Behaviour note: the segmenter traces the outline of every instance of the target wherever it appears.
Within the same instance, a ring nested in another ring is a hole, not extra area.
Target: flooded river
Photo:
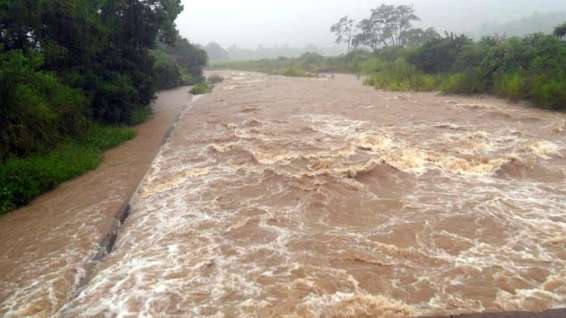
[[[225,73],[226,81],[183,113],[170,140],[164,145],[134,197],[130,216],[122,228],[113,252],[99,264],[85,286],[58,312],[61,317],[349,317],[411,317],[420,315],[512,310],[541,310],[566,306],[566,115],[537,110],[491,98],[446,97],[428,93],[401,93],[376,91],[350,76],[315,79],[295,79],[248,73]]]

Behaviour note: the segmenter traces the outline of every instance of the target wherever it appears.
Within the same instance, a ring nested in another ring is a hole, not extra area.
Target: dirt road
[[[181,119],[169,142],[164,146],[133,199],[132,212],[121,231],[114,251],[96,268],[94,276],[76,298],[63,307],[62,317],[146,316],[189,317],[393,317],[509,310],[542,310],[566,306],[566,160],[565,156],[566,116],[486,98],[442,97],[434,94],[381,92],[363,86],[352,76],[338,76],[334,79],[295,79],[233,72],[212,94],[198,101]]]

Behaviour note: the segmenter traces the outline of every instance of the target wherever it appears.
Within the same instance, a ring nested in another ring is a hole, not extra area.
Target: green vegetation
[[[468,94],[481,94],[486,93],[514,100],[528,100],[541,107],[557,110],[566,110],[566,43],[551,35],[536,34],[521,38],[512,38],[508,39],[488,38],[475,42],[464,36],[457,36],[450,35],[444,38],[432,41],[416,49],[397,48],[400,61],[388,62],[379,50],[375,54],[385,66],[379,69],[369,70],[368,84],[384,89],[399,90],[440,90],[445,93]]]
[[[89,122],[112,124],[126,124],[138,122],[148,115],[148,106],[157,89],[195,83],[202,80],[202,69],[207,62],[206,53],[179,36],[173,22],[182,9],[181,0],[109,0],[105,1],[63,0],[12,1],[0,0],[0,95],[2,102],[0,106],[0,162],[12,157],[22,157],[51,150],[67,137],[84,134]]]
[[[190,93],[194,95],[196,95],[207,94],[211,92],[214,86],[212,85],[210,85],[206,82],[200,82],[191,88]]]
[[[208,62],[208,57],[205,51],[196,47],[185,39],[179,37],[173,45],[169,45],[161,43],[158,49],[153,51],[153,56],[155,57],[155,61],[153,75],[154,73],[155,86],[160,89],[168,89],[180,86],[191,85],[204,81],[203,68]]]
[[[207,62],[206,53],[178,35],[174,21],[183,8],[179,0],[44,0],[24,1],[0,0],[0,172],[0,186],[2,201],[2,212],[8,207],[16,207],[58,183],[93,167],[99,152],[79,140],[96,136],[108,138],[108,144],[124,139],[121,132],[109,126],[135,124],[146,119],[151,113],[149,105],[157,89],[169,88],[203,81],[202,70]],[[30,191],[20,193],[19,187]]]
[[[219,63],[212,66],[217,69],[230,69],[261,72],[291,76],[312,76],[324,72],[338,72],[355,73],[365,77],[364,83],[380,89],[399,91],[440,91],[447,94],[489,94],[513,100],[528,100],[536,106],[554,110],[566,110],[566,43],[563,39],[566,35],[565,23],[557,27],[553,34],[536,33],[523,37],[507,38],[498,36],[486,37],[476,42],[467,36],[447,33],[442,37],[432,28],[424,30],[412,27],[410,22],[419,20],[412,7],[382,5],[371,11],[371,16],[359,22],[357,26],[359,33],[352,34],[353,21],[346,16],[331,27],[331,31],[336,34],[338,43],[344,43],[354,48],[349,54],[336,57],[325,57],[309,52],[298,58],[281,58],[270,60]]]
[[[209,93],[214,89],[214,85],[220,83],[224,81],[223,77],[217,74],[215,74],[210,76],[204,80],[203,80],[197,83],[191,88],[190,93],[194,95],[208,94]]]
[[[10,210],[26,204],[41,193],[51,190],[59,184],[82,174],[97,167],[101,160],[103,151],[112,148],[125,141],[131,139],[135,136],[134,131],[128,128],[97,125],[91,125],[82,137],[74,140],[68,140],[59,144],[55,149],[45,154],[36,154],[23,158],[16,158],[7,160],[0,165],[0,215]]]

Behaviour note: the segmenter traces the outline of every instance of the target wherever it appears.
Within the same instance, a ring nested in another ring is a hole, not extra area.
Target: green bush
[[[382,89],[397,91],[407,91],[411,90],[418,91],[432,91],[438,88],[438,80],[435,76],[423,73],[417,70],[416,67],[410,64],[401,57],[392,63],[384,63],[377,67],[373,72],[366,80],[366,84]]]
[[[291,77],[309,77],[313,76],[309,74],[300,66],[294,65],[296,66],[291,66],[284,70],[279,73],[281,75]]]
[[[494,91],[496,95],[501,97],[508,98],[512,100],[517,100],[525,98],[529,98],[527,94],[529,88],[527,84],[526,76],[519,72],[513,72],[515,73],[504,74],[495,79],[495,84]]]
[[[444,93],[451,94],[480,94],[485,92],[485,86],[481,78],[477,72],[473,71],[469,71],[465,72],[452,74],[445,76],[441,82],[440,86],[440,90]]]
[[[20,51],[14,50],[0,54],[0,162],[10,155],[23,156],[33,153],[47,151],[53,148],[63,136],[80,134],[84,132],[87,122],[83,114],[86,98],[78,91],[63,84],[51,73],[41,71],[42,59],[40,55],[34,54],[25,55]]]
[[[175,61],[170,57],[162,52],[158,51],[153,53],[156,59],[153,68],[153,76],[155,85],[159,89],[168,89],[176,87],[180,85],[182,81],[182,76],[179,67]]]
[[[205,82],[201,82],[194,86],[192,88],[190,91],[191,94],[196,95],[207,94],[211,92],[213,88],[214,87]]]
[[[459,36],[450,35],[444,38],[432,40],[419,48],[408,57],[408,61],[422,71],[426,73],[431,73],[435,74],[442,73],[446,73],[451,71],[459,56],[464,50],[464,48],[472,43],[471,39],[463,35]]]
[[[551,109],[555,110],[559,110],[566,111],[566,78],[558,78],[552,79],[550,78],[540,77],[533,82],[532,93],[532,100],[538,105]]]
[[[64,143],[52,151],[46,154],[37,154],[24,158],[10,159],[0,164],[0,214],[5,213],[10,210],[26,204],[39,195],[54,188],[59,184],[82,174],[97,167],[101,160],[101,152],[116,146],[125,141],[133,138],[135,134],[133,130],[127,128],[92,125],[82,138]]]

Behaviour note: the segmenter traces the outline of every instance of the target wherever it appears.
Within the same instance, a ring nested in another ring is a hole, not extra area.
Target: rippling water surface
[[[566,208],[565,157],[566,117],[497,100],[374,91],[347,75],[329,79],[293,79],[246,73],[225,73],[226,81],[183,114],[170,141],[163,148],[134,198],[132,212],[122,230],[114,251],[98,267],[88,285],[61,310],[64,317],[138,315],[184,317],[405,317],[423,314],[513,310],[539,310],[566,306]]]

